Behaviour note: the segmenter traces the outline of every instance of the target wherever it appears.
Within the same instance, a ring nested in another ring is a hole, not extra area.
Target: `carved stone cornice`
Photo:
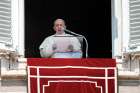
[[[19,55],[16,51],[12,51],[3,49],[0,49],[0,59],[3,58],[4,58],[11,61],[12,62],[16,62],[18,59]]]

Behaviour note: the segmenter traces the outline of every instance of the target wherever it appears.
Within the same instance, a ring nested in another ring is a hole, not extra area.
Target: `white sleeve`
[[[53,47],[52,49],[53,43],[53,37],[51,36],[47,38],[46,38],[40,46],[39,48],[41,57],[46,57],[47,58],[52,56],[53,52]]]
[[[75,37],[72,37],[71,40],[71,42],[73,46],[74,51],[81,51],[81,44],[79,40]]]

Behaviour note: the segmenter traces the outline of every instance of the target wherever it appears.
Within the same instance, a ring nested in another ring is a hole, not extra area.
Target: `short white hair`
[[[62,21],[64,24],[65,26],[65,21],[62,19],[59,18],[54,21],[54,26],[56,22],[57,21]]]

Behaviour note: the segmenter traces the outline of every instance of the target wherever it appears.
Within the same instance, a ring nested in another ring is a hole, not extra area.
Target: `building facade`
[[[111,16],[112,22],[112,58],[117,60],[119,75],[121,77],[134,77],[139,78],[140,72],[140,0],[111,0],[111,12],[112,18]],[[25,47],[25,31],[24,20],[25,22],[24,15],[24,0],[0,0],[0,50],[1,70],[1,76],[4,75],[2,76],[16,75],[13,73],[19,73],[19,76],[23,76],[23,78],[26,74],[26,68]]]

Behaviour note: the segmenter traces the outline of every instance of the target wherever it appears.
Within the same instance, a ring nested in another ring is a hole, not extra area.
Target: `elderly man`
[[[63,19],[56,19],[54,22],[54,28],[53,26],[54,31],[55,31],[57,32],[53,35],[46,38],[40,46],[39,48],[40,50],[41,57],[50,58],[81,58],[82,56],[81,45],[78,39],[72,35],[68,34],[65,33],[64,30],[66,28],[65,23]]]

